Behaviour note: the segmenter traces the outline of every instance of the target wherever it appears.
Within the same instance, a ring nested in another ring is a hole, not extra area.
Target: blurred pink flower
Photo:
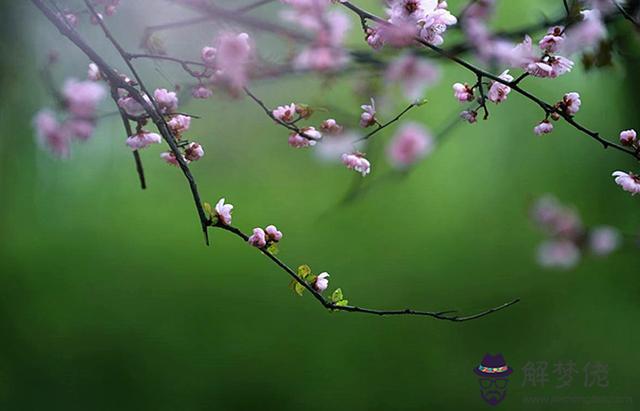
[[[352,169],[358,172],[363,176],[365,176],[370,173],[371,166],[369,161],[365,158],[363,154],[355,152],[357,153],[344,153],[341,158],[343,163],[347,168]]]
[[[388,158],[392,164],[397,168],[405,168],[413,164],[432,151],[434,147],[433,137],[418,123],[408,123],[401,127],[391,141],[387,149]]]

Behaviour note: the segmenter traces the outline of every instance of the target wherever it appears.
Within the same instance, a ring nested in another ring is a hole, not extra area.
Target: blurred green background
[[[159,146],[143,152],[149,188],[141,192],[119,119],[105,119],[90,142],[74,145],[72,159],[60,162],[36,147],[30,122],[33,112],[52,103],[37,73],[50,49],[59,51],[62,60],[53,73],[60,82],[67,76],[84,77],[88,61],[53,29],[29,2],[3,2],[0,131],[0,408],[8,410],[339,410],[408,410],[485,409],[473,370],[486,352],[503,354],[514,370],[503,409],[638,409],[639,321],[638,249],[630,246],[605,259],[586,258],[572,271],[543,270],[535,264],[535,249],[544,236],[528,221],[527,209],[532,199],[549,192],[578,208],[586,224],[611,224],[633,234],[640,225],[639,202],[612,183],[611,171],[638,168],[628,157],[606,150],[561,123],[551,135],[536,138],[530,130],[542,118],[538,108],[513,93],[502,106],[493,108],[490,121],[456,127],[431,155],[405,178],[383,179],[350,204],[338,206],[356,174],[341,166],[319,163],[310,152],[288,148],[285,131],[272,124],[249,100],[232,101],[222,95],[206,102],[190,102],[181,109],[201,116],[188,136],[204,144],[207,155],[192,167],[205,200],[212,202],[223,196],[234,205],[234,224],[245,230],[274,223],[285,233],[280,256],[293,267],[304,263],[331,274],[331,287],[340,286],[353,304],[383,308],[458,309],[468,314],[519,297],[520,304],[480,320],[456,324],[424,318],[387,318],[324,311],[310,296],[296,297],[287,287],[289,278],[257,252],[226,232],[212,231],[212,247],[203,245],[188,188],[181,174],[158,160]],[[638,68],[628,56],[610,68],[586,73],[581,67],[555,81],[527,79],[524,85],[552,102],[568,91],[580,91],[583,104],[579,120],[611,137],[624,128],[640,127],[637,108]],[[310,75],[262,82],[252,87],[270,106],[296,101],[332,107],[339,122],[355,123],[363,98],[354,91],[359,81],[347,75],[327,84]],[[438,132],[459,108],[451,95],[450,83],[475,80],[452,64],[442,64],[443,81],[426,93],[430,103],[407,116]],[[165,2],[157,0],[142,6],[126,1],[110,23],[128,48],[135,50],[144,24],[176,20]],[[508,28],[561,12],[561,2],[500,1],[495,27]],[[609,365],[609,388],[585,387],[581,371],[568,389],[555,389],[554,362],[573,360],[580,371],[587,362],[601,361]],[[139,63],[151,87],[169,87],[184,79],[173,66]],[[522,367],[529,361],[547,361],[549,382],[543,387],[523,386]],[[199,28],[197,40],[174,39],[180,56],[193,58],[217,30],[211,25]],[[605,404],[527,404],[526,396],[605,397]],[[96,28],[85,23],[81,29],[100,50],[108,50]],[[383,158],[374,163],[372,180],[387,173]],[[255,13],[275,17],[278,4]],[[362,35],[353,29],[351,43],[358,45]],[[358,3],[380,12],[376,1]],[[630,404],[609,403],[619,397],[632,399]],[[463,2],[451,0],[450,9],[459,11]],[[379,134],[379,145],[394,131]]]

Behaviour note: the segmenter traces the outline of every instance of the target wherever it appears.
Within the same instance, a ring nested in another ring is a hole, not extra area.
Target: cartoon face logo
[[[502,354],[492,355],[486,353],[479,366],[473,369],[474,373],[479,377],[480,391],[481,398],[490,405],[495,406],[505,399],[508,382],[508,376],[514,371],[507,366]]]

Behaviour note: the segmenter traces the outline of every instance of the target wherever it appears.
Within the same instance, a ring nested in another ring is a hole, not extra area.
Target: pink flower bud
[[[565,113],[572,116],[576,114],[579,110],[581,105],[580,95],[576,92],[571,92],[564,95],[561,105],[564,109]]]
[[[87,78],[90,80],[95,81],[99,81],[101,78],[101,74],[99,69],[97,65],[93,62],[89,64],[87,74]]]
[[[464,120],[471,124],[475,123],[477,120],[477,112],[472,110],[465,110],[460,113],[460,117]]]
[[[175,92],[169,92],[167,89],[161,88],[154,91],[154,97],[162,113],[170,113],[175,111],[178,107],[178,100],[177,96]]]
[[[319,292],[321,293],[325,291],[328,287],[329,283],[329,281],[328,277],[330,276],[327,272],[323,272],[317,276],[313,284],[314,289]]]
[[[344,153],[341,158],[344,165],[346,165],[348,169],[352,169],[362,174],[363,177],[370,173],[370,162],[366,159],[362,153],[352,153],[350,154]]]
[[[232,220],[232,216],[231,214],[234,207],[230,204],[225,204],[225,199],[221,198],[218,202],[215,207],[216,214],[218,218],[219,223],[226,225],[230,225]]]
[[[185,152],[185,158],[190,161],[196,161],[203,157],[205,153],[201,145],[195,142],[192,142],[186,147]]]
[[[619,139],[620,137],[620,142],[624,145],[630,146],[637,142],[637,134],[635,130],[634,129],[631,129],[620,132]]]
[[[201,85],[193,88],[192,92],[192,96],[197,99],[206,99],[210,98],[213,94],[211,90]]]
[[[213,47],[204,47],[201,51],[201,56],[202,60],[206,65],[210,67],[214,67],[215,65],[215,61],[217,53],[217,49]]]
[[[253,246],[258,248],[262,248],[266,246],[267,243],[264,230],[261,228],[255,228],[253,229],[253,233],[248,239],[248,243]]]
[[[332,119],[328,119],[324,121],[323,121],[319,129],[328,134],[339,134],[343,131],[343,127],[336,122],[336,120]]]
[[[296,111],[296,106],[293,102],[289,105],[279,106],[274,110],[272,111],[272,115],[277,119],[284,122],[288,123],[293,121]]]
[[[270,225],[265,228],[265,231],[269,241],[277,242],[281,240],[283,236],[282,232],[280,232],[274,225]]]
[[[155,133],[148,132],[144,130],[140,132],[127,138],[126,143],[132,150],[137,150],[142,149],[152,144],[157,144],[161,143],[162,139],[160,135]]]
[[[167,152],[161,152],[160,157],[168,164],[176,166],[179,166],[179,163],[174,153],[169,151]],[[188,165],[189,161],[183,156],[182,157],[183,159]]]
[[[191,122],[191,117],[184,115],[175,115],[166,123],[174,134],[179,135],[188,130],[190,126]]]
[[[539,135],[551,133],[554,127],[553,126],[548,120],[543,120],[543,121],[538,124],[538,125],[534,127],[534,134]]]
[[[361,105],[361,108],[363,111],[360,118],[360,126],[365,128],[374,125],[377,121],[375,117],[376,113],[375,102],[373,98],[371,98],[371,105]]]
[[[497,104],[502,102],[507,99],[507,97],[511,90],[509,86],[496,81],[494,81],[491,85],[487,95],[488,100]],[[509,70],[505,70],[504,72],[500,74],[499,78],[508,82],[512,82],[514,78],[508,74]]]
[[[458,83],[453,84],[454,95],[456,99],[460,102],[468,102],[473,100],[474,98],[473,90],[466,84]]]
[[[428,134],[424,127],[417,123],[406,123],[396,134],[391,141],[388,147],[387,152],[390,162],[397,168],[405,168],[413,164],[433,150],[434,144],[432,136]]]

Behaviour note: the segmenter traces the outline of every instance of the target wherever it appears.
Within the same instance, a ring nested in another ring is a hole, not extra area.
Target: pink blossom
[[[405,47],[414,43],[417,34],[417,29],[416,22],[410,19],[405,19],[399,18],[391,24],[385,24],[381,25],[377,28],[376,35],[378,36],[381,43],[390,45],[394,47]],[[369,44],[375,43],[374,39],[368,40]]]
[[[538,250],[538,263],[544,267],[567,269],[574,267],[580,261],[580,251],[573,241],[566,240],[551,240],[541,244]]]
[[[531,212],[534,222],[549,234],[553,236],[575,241],[582,237],[584,231],[582,222],[578,214],[573,209],[563,206],[554,196],[546,195],[535,202]]]
[[[267,242],[265,234],[265,231],[261,228],[254,228],[253,230],[253,234],[248,238],[247,242],[251,245],[258,248],[262,248],[266,246]]]
[[[467,85],[469,84],[455,83],[453,85],[454,95],[456,99],[460,102],[468,102],[473,100],[474,96],[472,88]]]
[[[621,131],[619,136],[620,140],[620,142],[624,145],[630,146],[637,142],[637,134],[635,130],[633,129],[628,129],[630,130],[625,130]]]
[[[426,60],[419,58],[412,54],[404,54],[391,62],[385,73],[385,80],[388,82],[400,82],[406,98],[412,101],[417,100],[421,98],[427,86],[436,82],[439,77],[439,72],[437,68]]]
[[[295,148],[304,148],[316,145],[316,140],[320,140],[322,137],[321,133],[313,127],[307,127],[300,130],[300,134],[295,132],[291,133],[288,140],[289,145]]]
[[[621,186],[625,191],[629,192],[633,195],[640,193],[640,176],[635,174],[631,172],[627,173],[620,171],[616,171],[611,175],[615,177],[615,183]]]
[[[144,114],[145,110],[143,106],[133,97],[129,96],[123,96],[118,99],[118,105],[130,116],[134,117],[138,117]],[[142,96],[148,105],[152,102],[147,95]]]
[[[161,143],[162,139],[160,135],[155,133],[148,132],[143,130],[136,134],[131,136],[126,139],[126,144],[133,150],[137,150],[142,149],[152,144],[157,144]]]
[[[73,136],[80,140],[85,141],[89,139],[93,134],[95,130],[95,126],[94,122],[80,118],[72,118],[67,120],[64,124],[71,136]]]
[[[45,109],[38,112],[35,116],[33,122],[36,132],[39,144],[50,149],[52,153],[59,157],[64,158],[69,157],[70,147],[70,137],[66,128],[62,127],[52,111]]]
[[[564,37],[563,33],[564,27],[557,26],[549,29],[546,35],[541,39],[539,43],[539,47],[544,51],[548,53],[554,53],[559,51],[564,41]]]
[[[101,80],[101,75],[100,71],[98,67],[95,63],[91,62],[88,67],[87,76],[88,79],[92,81],[97,81]]]
[[[68,110],[75,116],[89,118],[95,116],[96,107],[100,101],[105,97],[106,93],[105,88],[100,84],[90,81],[79,81],[74,79],[70,79],[65,82],[62,92],[66,102]]]
[[[371,98],[371,105],[361,105],[361,108],[363,111],[360,118],[360,126],[365,128],[373,125],[377,123],[375,116],[376,115],[375,102],[373,98]]]
[[[607,34],[607,30],[602,18],[600,10],[585,10],[581,12],[583,20],[573,25],[567,30],[565,46],[563,48],[563,52],[571,54],[596,46],[601,40],[605,38]],[[606,2],[613,3],[608,0]]]
[[[620,246],[621,236],[618,230],[612,227],[606,226],[600,226],[592,229],[589,234],[589,247],[593,254],[600,256],[605,256],[613,252]]]
[[[217,71],[214,78],[216,82],[221,82],[230,88],[231,92],[236,92],[248,84],[248,66],[252,56],[252,47],[250,38],[247,33],[233,34],[235,33],[222,33],[216,40],[216,47],[217,51],[215,67]]]
[[[497,104],[502,102],[507,99],[508,94],[510,93],[511,89],[510,87],[504,84],[494,81],[491,85],[487,96],[490,101]],[[508,82],[512,82],[514,78],[508,74],[509,70],[505,70],[504,72],[500,74],[499,78]]]
[[[563,96],[562,106],[566,114],[572,116],[576,114],[579,110],[581,105],[580,95],[576,92],[570,92]]]
[[[204,63],[209,67],[214,67],[215,65],[215,61],[217,53],[217,49],[213,47],[210,47],[206,46],[208,47],[203,47],[201,51],[201,58]]]
[[[555,78],[561,75],[571,71],[574,65],[573,61],[561,56],[554,56],[549,58],[549,63],[551,67],[551,71],[548,75],[552,78]]]
[[[289,123],[294,120],[294,116],[296,112],[296,106],[293,102],[289,105],[279,106],[274,110],[272,111],[272,115],[277,119],[284,122]]]
[[[441,45],[444,41],[443,35],[448,26],[456,24],[457,20],[448,10],[441,8],[437,8],[435,11],[427,13],[425,17],[418,22],[421,27],[419,37],[428,43],[437,46]]]
[[[343,131],[343,127],[337,123],[335,119],[330,118],[330,119],[325,120],[321,123],[320,128],[321,131],[328,134],[339,134]]]
[[[314,281],[313,286],[315,290],[321,293],[325,291],[328,287],[329,283],[329,281],[328,277],[330,276],[327,272],[323,272],[316,277]]]
[[[233,205],[229,204],[225,204],[225,198],[221,198],[218,202],[215,207],[216,214],[218,218],[218,222],[226,225],[230,225],[232,220],[232,215]]]
[[[179,136],[181,134],[185,132],[190,128],[191,120],[190,116],[178,114],[179,115],[172,116],[170,120],[166,123],[174,134]]]
[[[542,120],[538,125],[534,127],[534,133],[537,135],[547,134],[552,132],[554,127],[552,123],[551,123],[547,120]]]
[[[208,88],[204,86],[200,85],[195,87],[192,90],[192,96],[197,99],[206,99],[210,98],[213,94],[213,92]]]
[[[387,150],[387,154],[391,163],[398,168],[405,168],[413,164],[432,151],[434,147],[433,137],[418,123],[408,123],[401,127],[390,143]]]
[[[477,112],[473,110],[465,110],[460,113],[460,117],[464,120],[470,124],[476,123],[477,119]]]
[[[275,242],[279,242],[282,238],[283,236],[282,232],[277,229],[275,225],[270,225],[265,228],[265,232],[269,241]]]
[[[160,156],[165,162],[171,165],[178,166],[179,166],[179,163],[174,153],[170,151],[166,151],[168,152],[161,152]],[[190,161],[183,156],[182,155],[182,159],[188,164],[189,162]]]
[[[376,28],[367,28],[365,40],[374,50],[378,50],[382,48],[384,44],[384,40],[381,34],[380,29]]]
[[[201,145],[195,142],[191,142],[185,149],[185,158],[190,161],[196,161],[203,157],[205,153]]]
[[[320,46],[316,45],[304,49],[294,60],[294,67],[300,70],[313,70],[322,72],[338,70],[348,62],[349,58],[347,53],[342,48],[338,48],[331,46]]]
[[[341,159],[343,163],[347,168],[352,169],[362,174],[363,177],[370,173],[370,169],[371,167],[370,162],[366,159],[362,153],[357,152],[355,153],[344,153]]]
[[[177,96],[175,92],[169,92],[167,89],[161,88],[154,90],[154,97],[159,107],[161,112],[165,114],[173,112],[177,109],[178,105],[178,100]]]

